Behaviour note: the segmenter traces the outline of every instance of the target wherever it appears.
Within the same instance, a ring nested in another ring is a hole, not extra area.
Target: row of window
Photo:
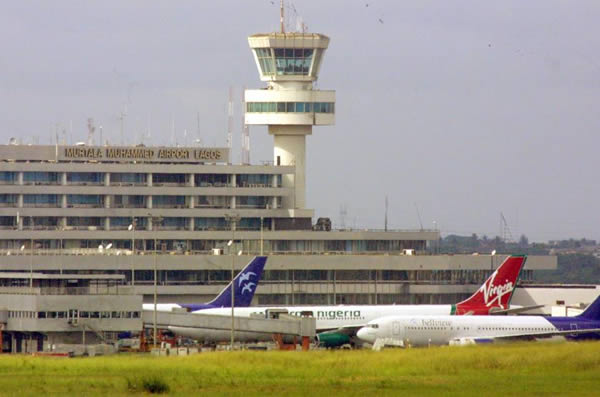
[[[478,330],[491,331],[522,331],[537,332],[550,331],[548,332],[555,330],[551,327],[501,327],[495,326],[497,327],[478,327]]]
[[[154,228],[165,230],[173,229],[180,230],[188,230],[189,226],[189,220],[193,218],[194,224],[194,230],[230,230],[229,222],[223,218],[199,218],[177,217],[163,217],[159,225],[154,224]],[[85,217],[66,217],[66,231],[72,228],[96,230],[103,230],[106,217]],[[42,229],[46,228],[57,229],[61,228],[60,223],[61,217],[32,217],[22,216],[23,224],[23,229]],[[249,230],[260,230],[261,221],[260,218],[241,218],[237,225],[238,229]],[[127,229],[132,223],[132,217],[108,217],[111,229]],[[16,216],[0,216],[0,227],[9,228],[17,228],[17,223]],[[148,217],[136,217],[136,230],[145,230],[148,224]],[[262,224],[265,229],[269,229],[272,221],[263,219]]]
[[[425,241],[403,240],[292,240],[264,239],[262,244],[265,251],[282,253],[287,252],[313,253],[326,252],[339,252],[338,245],[346,245],[352,248],[351,252],[400,252],[406,248],[420,251],[425,249]],[[490,275],[488,270],[467,271],[425,270],[416,273],[416,279],[408,278],[403,271],[380,270],[378,279],[385,279],[426,281],[432,279],[452,279],[476,283]],[[162,242],[167,245],[167,250],[174,250],[176,246],[195,251],[209,251],[215,248],[223,247],[226,241],[211,239],[166,239],[160,236]],[[231,230],[228,222],[223,218],[194,218],[196,226],[204,225],[219,230]],[[102,221],[106,218],[96,217],[68,217],[67,221],[74,225],[103,227]],[[82,235],[73,240],[67,248],[97,248],[100,241],[96,239],[91,240]],[[257,236],[253,239],[245,239],[235,243],[245,252],[257,252],[260,248],[261,239]],[[241,219],[236,226],[240,229],[260,231],[261,219],[257,217]],[[297,273],[298,279],[313,280],[327,280],[327,274],[319,271],[303,271]],[[60,239],[36,239],[36,246],[47,249],[55,249]],[[23,243],[19,240],[0,240],[0,249],[18,249]],[[33,221],[34,229],[45,218],[35,217],[22,217],[25,231],[31,227],[26,222]],[[0,216],[0,225],[15,228],[16,217]],[[128,248],[131,242],[129,239],[111,239],[114,248]],[[136,230],[145,229],[147,217],[135,217],[137,225]],[[270,218],[264,218],[262,222],[263,230],[270,230],[274,221]],[[126,228],[132,221],[132,217],[121,217],[119,222]],[[282,280],[286,278],[287,274],[283,272],[273,280]],[[61,217],[46,217],[54,223],[60,222]],[[369,273],[357,273],[355,279],[366,277]],[[115,218],[109,218],[112,225]],[[147,240],[150,244],[153,240]]]
[[[140,311],[80,311],[78,313],[78,318],[105,319],[113,318],[114,319],[135,319],[140,318]],[[9,311],[8,315],[9,318],[52,319],[64,319],[68,318],[68,311]]]
[[[314,50],[310,48],[258,48],[255,50],[258,57],[266,58],[275,55],[276,58],[311,58],[313,54]]]
[[[319,50],[295,48],[259,48],[255,50],[260,66],[261,70],[264,75],[309,75],[314,52],[318,53]]]
[[[247,102],[247,113],[326,113],[335,113],[335,103],[331,102]]]
[[[23,206],[28,207],[60,207],[62,194],[25,194],[23,197]],[[152,208],[189,208],[190,196],[178,196],[152,195]],[[229,208],[231,205],[231,196],[192,196],[195,200],[194,208]],[[112,208],[145,208],[148,201],[145,196],[139,195],[115,195],[111,205]],[[75,195],[67,194],[67,206],[82,206],[103,207],[105,202],[105,195]],[[263,196],[236,196],[236,205],[240,208],[265,208],[270,201],[269,197]],[[0,206],[6,206],[13,207],[18,205],[18,194],[0,194]]]
[[[352,293],[338,293],[334,296],[333,294],[306,294],[297,293],[293,294],[256,294],[257,304],[262,306],[273,305],[312,305],[351,304],[355,305],[372,304],[448,304],[467,298],[468,294],[382,294]]]
[[[494,327],[477,327],[478,330],[489,331],[522,331],[535,332],[552,331],[552,328],[544,327],[507,327],[498,326]],[[435,326],[407,326],[406,329],[413,330],[421,330],[419,331],[428,330],[461,330],[461,326],[447,326],[443,327]],[[378,324],[373,324],[368,327],[373,328],[379,328]],[[463,326],[462,329],[467,331],[470,327]]]
[[[152,184],[170,184],[187,185],[191,177],[193,177],[195,186],[230,186],[233,174],[194,174],[172,173],[152,173]],[[61,173],[57,172],[35,172],[23,171],[23,184],[61,184]],[[68,172],[66,178],[67,184],[86,184],[103,185],[104,181],[105,173],[75,172]],[[110,184],[128,184],[135,185],[146,184],[148,179],[146,173],[110,173]],[[259,184],[272,185],[274,175],[270,174],[236,174],[236,186],[242,186],[245,184]],[[7,184],[16,184],[18,179],[18,172],[14,171],[0,171],[0,183]],[[281,175],[276,175],[277,180],[281,180]]]

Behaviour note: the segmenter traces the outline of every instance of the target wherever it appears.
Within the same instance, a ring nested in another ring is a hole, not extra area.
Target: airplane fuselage
[[[534,338],[548,336],[557,331],[589,329],[595,329],[600,328],[600,321],[571,318],[558,318],[553,320],[540,316],[389,316],[378,319],[360,330],[356,335],[363,341],[373,343],[378,339],[390,339],[402,341],[413,346],[446,345],[452,342],[461,343],[468,343],[476,341],[480,342],[490,339],[512,337]],[[586,334],[581,334],[573,337],[578,338],[591,336]]]

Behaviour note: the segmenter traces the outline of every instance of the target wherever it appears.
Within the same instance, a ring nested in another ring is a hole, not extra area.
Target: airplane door
[[[392,336],[394,339],[398,339],[403,340],[404,338],[404,328],[399,321],[395,321],[393,322],[392,323]]]

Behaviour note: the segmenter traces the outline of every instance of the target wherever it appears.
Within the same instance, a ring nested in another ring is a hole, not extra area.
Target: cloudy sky
[[[315,128],[307,141],[307,203],[320,216],[329,216],[338,227],[383,228],[386,196],[389,200],[389,227],[398,229],[439,227],[443,233],[500,235],[500,213],[504,214],[514,238],[524,233],[533,241],[583,237],[600,239],[600,185],[598,181],[600,138],[600,2],[539,0],[471,1],[335,1],[297,0],[288,13],[293,28],[299,15],[312,32],[327,34],[331,39],[317,87],[337,90],[336,126]],[[237,102],[233,160],[240,161],[240,99],[242,87],[262,87],[245,38],[250,34],[278,30],[278,0],[214,1],[3,1],[0,16],[0,143],[14,136],[24,143],[51,143],[56,135],[71,142],[86,140],[88,116],[102,127],[103,139],[117,144],[121,141],[119,114],[125,113],[124,130],[125,143],[184,144],[199,138],[207,146],[225,146],[227,122],[226,109],[229,86],[233,87]],[[272,160],[272,140],[265,128],[251,127],[251,161]]]

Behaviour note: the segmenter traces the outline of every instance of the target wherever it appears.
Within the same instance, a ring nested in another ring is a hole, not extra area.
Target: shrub
[[[159,376],[154,375],[152,376],[147,376],[140,379],[140,378],[135,379],[127,378],[127,386],[130,391],[144,391],[153,394],[161,394],[169,392],[170,388],[167,382]]]

